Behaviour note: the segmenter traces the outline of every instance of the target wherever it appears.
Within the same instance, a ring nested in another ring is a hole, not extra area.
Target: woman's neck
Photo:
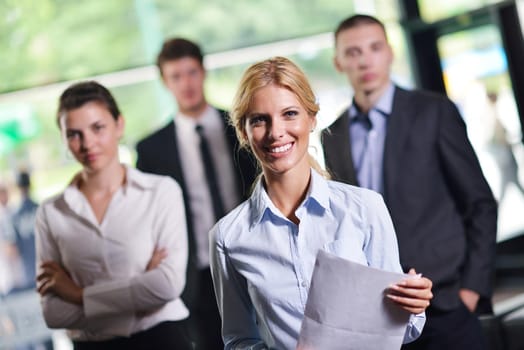
[[[82,171],[80,174],[79,189],[87,195],[105,195],[114,193],[124,183],[125,177],[125,169],[123,165],[118,162],[114,162],[113,164],[101,170],[94,172]]]
[[[309,186],[311,175],[311,170],[308,164],[308,167],[302,169],[296,168],[283,174],[276,175],[264,172],[264,180],[267,193],[273,203],[285,216],[296,224],[300,222],[294,213],[305,197]]]

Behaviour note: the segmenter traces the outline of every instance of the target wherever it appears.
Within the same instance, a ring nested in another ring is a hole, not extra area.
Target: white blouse
[[[113,195],[102,222],[99,224],[86,198],[78,189],[76,179],[59,195],[45,201],[38,210],[36,222],[36,240],[37,270],[42,262],[53,260],[62,265],[77,284],[84,288],[83,305],[71,304],[52,294],[47,294],[41,298],[44,317],[49,328],[67,328],[69,336],[74,340],[103,340],[118,336],[128,336],[139,331],[147,329],[163,321],[184,319],[190,315],[180,296],[184,288],[188,253],[186,221],[182,193],[178,184],[169,177],[147,174],[127,166],[126,171],[126,183]],[[156,247],[167,249],[168,256],[156,268],[146,272],[146,267]]]

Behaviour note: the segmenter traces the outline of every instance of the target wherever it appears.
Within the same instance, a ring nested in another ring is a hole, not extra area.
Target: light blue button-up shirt
[[[383,194],[383,158],[387,124],[387,118],[391,113],[395,88],[394,84],[391,81],[388,87],[372,109],[367,113],[372,125],[369,131],[360,123],[354,121],[359,112],[353,103],[348,111],[350,119],[350,125],[349,129],[351,144],[352,158],[359,185],[362,187],[371,189]]]
[[[392,223],[381,196],[373,191],[327,180],[313,170],[307,196],[295,212],[301,223],[296,225],[282,214],[271,201],[260,180],[251,197],[222,219],[210,232],[210,245],[211,265],[216,294],[223,322],[223,335],[226,349],[295,349],[298,338],[317,252],[322,249],[341,257],[373,267],[396,272],[401,272],[396,238]],[[406,331],[404,342],[412,341],[420,335],[425,321],[425,314],[412,316]]]

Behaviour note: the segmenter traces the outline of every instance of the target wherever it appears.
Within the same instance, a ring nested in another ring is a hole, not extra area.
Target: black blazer
[[[196,305],[198,297],[198,273],[196,257],[196,244],[192,225],[193,219],[189,204],[187,189],[183,174],[174,122],[170,121],[167,125],[137,143],[137,168],[143,171],[156,174],[170,176],[178,182],[183,192],[188,230],[189,253],[186,283],[182,298],[191,311]],[[235,170],[239,192],[243,199],[247,198],[256,175],[256,159],[247,151],[240,148],[234,129],[227,121],[227,112],[218,110],[223,119],[225,128],[225,136],[228,141]]]
[[[447,97],[423,91],[409,91],[396,87],[391,113],[388,117],[383,164],[384,198],[391,215],[397,235],[402,267],[407,271],[411,266],[434,282],[432,306],[444,310],[457,308],[460,302],[458,294],[459,288],[467,288],[475,291],[489,300],[492,294],[492,284],[496,238],[497,204],[485,179],[474,151],[467,137],[465,125],[455,105]],[[349,117],[346,110],[331,126],[322,132],[322,140],[327,168],[336,180],[351,184],[358,185],[351,155],[351,145],[349,133]]]

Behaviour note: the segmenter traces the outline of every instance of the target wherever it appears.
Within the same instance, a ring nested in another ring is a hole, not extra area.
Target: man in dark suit
[[[189,242],[189,257],[186,286],[182,298],[190,310],[189,329],[198,349],[223,349],[220,318],[216,304],[209,267],[209,256],[208,233],[215,222],[246,198],[255,176],[255,162],[246,152],[240,150],[234,129],[228,124],[226,113],[207,104],[204,94],[205,72],[201,50],[195,43],[181,38],[175,38],[165,42],[157,59],[157,64],[164,84],[174,97],[178,106],[178,111],[171,122],[137,144],[137,168],[144,171],[173,177],[180,185],[183,191],[188,226]]]
[[[322,135],[326,166],[336,180],[373,189],[383,194],[397,233],[402,266],[406,271],[412,267],[432,280],[434,297],[432,304],[427,310],[427,321],[421,337],[411,344],[406,345],[404,349],[485,349],[481,328],[474,311],[490,311],[496,235],[497,206],[466,133],[466,128],[456,107],[448,98],[428,92],[403,90],[390,81],[390,71],[393,55],[383,24],[372,16],[356,15],[342,21],[335,33],[336,51],[334,62],[338,71],[346,75],[354,90],[353,103]]]

